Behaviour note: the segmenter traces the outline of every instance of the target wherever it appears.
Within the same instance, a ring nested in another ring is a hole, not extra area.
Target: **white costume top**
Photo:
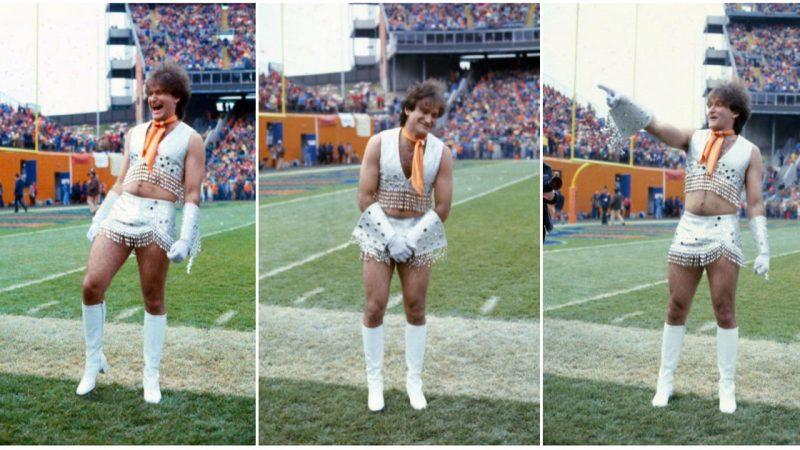
[[[426,138],[423,160],[424,170],[424,195],[419,195],[413,187],[409,178],[406,178],[401,165],[399,153],[399,141],[401,133],[401,128],[395,128],[381,132],[380,175],[376,198],[382,207],[421,212],[425,212],[432,208],[431,196],[432,188],[439,170],[444,143],[430,132]]]
[[[712,191],[738,208],[744,186],[745,175],[750,162],[753,145],[750,141],[739,135],[730,149],[719,158],[713,177],[707,174],[706,165],[699,162],[711,130],[705,129],[695,131],[690,142],[687,161],[685,188],[686,193],[697,191]]]
[[[194,130],[180,120],[177,126],[164,136],[158,147],[158,151],[152,173],[148,170],[146,160],[141,157],[147,132],[151,122],[146,122],[132,128],[129,135],[129,167],[123,185],[140,181],[146,181],[157,185],[176,195],[178,199],[177,203],[182,204],[184,200],[184,177],[185,159],[188,149],[190,138]]]

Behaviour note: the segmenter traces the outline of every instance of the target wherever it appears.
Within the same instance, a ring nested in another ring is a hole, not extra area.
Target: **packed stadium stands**
[[[630,160],[628,139],[620,140],[614,138],[605,118],[599,117],[591,106],[585,106],[578,103],[576,107],[576,124],[575,157],[579,158],[626,163]],[[544,155],[562,158],[570,158],[571,128],[572,100],[551,86],[544,85],[543,111],[544,115]],[[685,152],[670,149],[644,131],[640,131],[634,138],[634,165],[677,169],[685,167]]]
[[[147,67],[151,67],[167,57],[173,59],[189,70],[254,69],[255,31],[255,4],[234,4],[225,9],[219,4],[130,4],[131,15],[134,22],[138,38]],[[232,41],[220,38],[220,33],[224,33],[228,29],[233,31]]]
[[[255,196],[255,152],[254,145],[256,137],[254,115],[245,117],[230,118],[219,133],[218,140],[209,142],[206,148],[206,177],[203,183],[203,198],[207,200],[253,200]],[[207,136],[211,131],[210,129],[203,133]]]
[[[539,136],[539,104],[540,94],[538,74],[525,71],[513,70],[491,72],[480,78],[472,88],[457,98],[451,106],[447,119],[447,126],[440,132],[444,140],[462,158],[507,158],[533,156],[522,153],[538,148]]]
[[[796,3],[725,3],[726,12],[730,13],[743,12],[754,12],[768,14],[800,14],[800,4]]]
[[[286,77],[286,110],[290,112],[307,113],[333,113],[340,112],[363,113],[376,111],[384,108],[385,94],[379,88],[368,82],[357,83],[350,88],[343,99],[340,94],[340,86],[329,85],[319,86],[304,86]],[[268,74],[259,74],[259,98],[261,111],[276,112],[282,110],[281,101],[281,73],[271,69]]]
[[[728,25],[728,32],[739,76],[745,81],[751,90],[770,92],[800,92],[800,55],[797,51],[800,46],[800,22],[796,25],[777,24],[773,25],[762,24],[756,25],[746,25],[742,23],[735,22]]]
[[[459,4],[447,3],[433,4],[414,3],[410,4],[384,4],[384,6],[390,29],[397,31],[431,31],[454,30],[483,29],[516,28],[527,26],[539,26],[539,8],[529,3],[512,4],[490,3]],[[529,11],[533,9],[532,17]]]

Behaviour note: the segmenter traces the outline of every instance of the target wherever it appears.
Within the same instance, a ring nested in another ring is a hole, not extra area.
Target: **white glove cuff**
[[[391,239],[396,233],[393,227],[379,202],[375,202],[365,209],[360,218],[356,228],[360,233],[364,233],[369,238],[376,240],[380,243],[380,247],[385,249]]]
[[[756,247],[758,255],[769,255],[768,238],[766,216],[757,216],[750,219],[749,223],[751,231]]]
[[[622,136],[626,138],[631,136],[638,131],[646,127],[652,121],[652,113],[629,97],[620,95],[609,112],[616,127]]]
[[[103,202],[100,207],[96,212],[93,218],[93,223],[100,223],[110,214],[113,204],[119,197],[116,191],[110,190],[107,194]]]
[[[189,273],[193,264],[194,259],[201,250],[199,226],[199,207],[193,203],[185,203],[183,209],[183,215],[180,236],[180,240],[186,241],[189,245],[189,262],[187,265],[187,273]]]

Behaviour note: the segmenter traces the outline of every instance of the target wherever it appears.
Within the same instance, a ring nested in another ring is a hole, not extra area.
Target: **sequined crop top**
[[[686,173],[685,188],[686,193],[697,191],[709,191],[713,192],[737,207],[739,206],[744,185],[746,171],[749,166],[753,144],[740,135],[730,149],[719,158],[713,177],[707,174],[706,165],[699,162],[705,145],[711,130],[698,130],[694,133],[690,142]]]
[[[431,196],[432,187],[438,173],[442,153],[444,145],[441,140],[429,133],[427,137],[423,158],[424,172],[424,195],[419,195],[412,186],[410,179],[405,176],[400,162],[399,149],[400,127],[381,132],[380,178],[376,195],[376,199],[382,207],[420,212],[425,212],[432,208]]]
[[[129,148],[129,165],[123,185],[141,181],[152,183],[161,187],[177,196],[179,206],[184,200],[184,164],[189,142],[193,129],[181,121],[173,130],[166,134],[160,143],[152,172],[148,170],[146,161],[142,156],[145,138],[150,121],[134,127],[130,132],[129,137],[130,141]]]

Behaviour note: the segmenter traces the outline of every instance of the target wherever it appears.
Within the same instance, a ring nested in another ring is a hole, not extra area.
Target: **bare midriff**
[[[739,208],[712,191],[693,191],[685,194],[685,211],[689,212],[696,215],[703,216],[725,215],[738,213]]]
[[[177,196],[169,191],[155,184],[144,181],[138,181],[134,182],[129,182],[123,186],[123,191],[130,194],[140,197],[175,202],[179,199]]]
[[[394,208],[384,208],[383,209],[387,216],[404,219],[411,218],[420,217],[426,213],[413,210],[406,210]]]

